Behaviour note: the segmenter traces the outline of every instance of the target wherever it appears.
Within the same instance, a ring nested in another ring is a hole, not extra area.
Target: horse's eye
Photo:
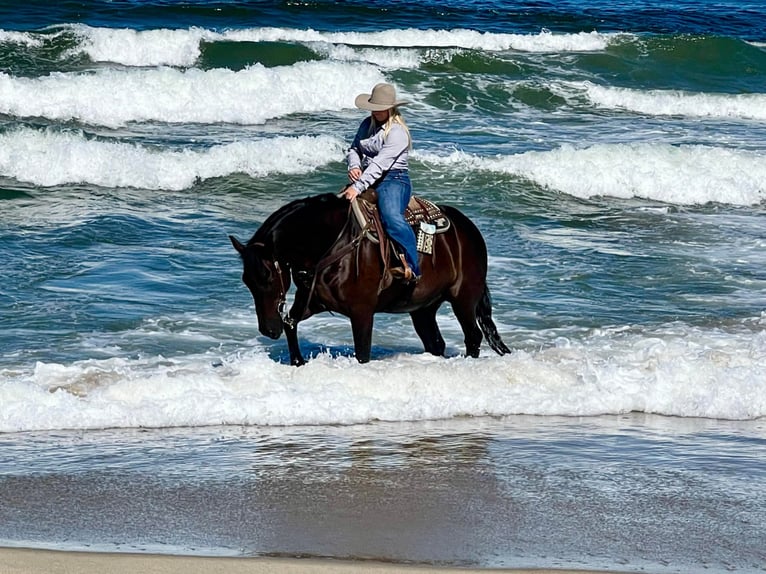
[[[270,265],[264,260],[258,259],[253,267],[253,275],[258,284],[265,285],[271,283],[273,276],[273,271]]]

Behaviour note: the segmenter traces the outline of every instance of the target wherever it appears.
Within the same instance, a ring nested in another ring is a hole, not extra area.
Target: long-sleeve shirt
[[[369,131],[371,119],[369,116],[361,123],[351,146],[347,153],[347,159],[348,169],[360,168],[363,172],[359,180],[352,184],[355,189],[362,192],[377,182],[386,171],[393,169],[408,169],[409,137],[405,128],[394,122],[384,140],[384,131],[381,126],[370,136]]]

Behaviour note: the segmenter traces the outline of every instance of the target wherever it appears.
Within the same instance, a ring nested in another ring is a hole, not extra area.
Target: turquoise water
[[[695,444],[683,421],[699,419],[733,425],[730,440],[762,440],[766,401],[766,232],[763,224],[766,187],[766,10],[761,2],[461,2],[57,2],[0,5],[0,252],[4,273],[0,291],[0,432],[13,444],[32,433],[98,433],[103,429],[190,428],[230,425],[250,429],[318,425],[320,435],[337,425],[412,424],[516,419],[520,414],[605,420],[628,413],[659,415],[679,426],[679,449]],[[426,357],[407,316],[377,316],[370,365],[356,364],[349,325],[342,316],[319,315],[299,325],[303,354],[313,359],[302,369],[289,367],[286,343],[261,337],[228,233],[247,240],[270,213],[292,199],[339,189],[344,181],[343,151],[364,114],[353,107],[354,97],[380,81],[392,81],[409,104],[404,110],[415,144],[410,167],[416,193],[462,210],[478,225],[488,243],[495,322],[513,354],[499,358],[484,345],[479,360],[464,359],[461,330],[447,306],[438,314],[449,358]],[[749,528],[766,541],[766,519],[761,505],[748,520]],[[735,472],[762,485],[762,471],[748,458]],[[743,564],[755,565],[763,556],[742,548]],[[644,430],[654,434],[657,418],[649,418]],[[472,554],[471,563],[489,564],[493,561]],[[34,447],[18,459],[34,461]]]

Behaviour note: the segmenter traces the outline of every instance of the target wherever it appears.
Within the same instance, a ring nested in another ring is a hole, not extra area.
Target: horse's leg
[[[466,347],[466,355],[475,358],[479,356],[482,333],[477,323],[476,310],[477,301],[472,297],[468,297],[464,294],[459,299],[452,301],[453,310],[458,321],[464,333],[464,339]]]
[[[299,347],[297,329],[298,324],[304,317],[308,301],[308,290],[299,288],[296,292],[293,304],[290,309],[287,316],[283,322],[284,331],[288,346],[291,364],[295,366],[301,366],[306,364]]]
[[[370,361],[372,340],[373,318],[373,312],[367,313],[357,313],[351,317],[351,322],[355,348],[355,354],[359,363],[366,363]]]
[[[434,355],[443,356],[445,352],[445,344],[436,321],[436,314],[440,303],[419,309],[410,313],[415,330],[423,343],[425,351]]]
[[[290,361],[292,366],[301,366],[305,364],[305,361],[301,353],[299,346],[297,334],[297,322],[289,321],[284,322],[284,331],[287,342],[290,355]]]

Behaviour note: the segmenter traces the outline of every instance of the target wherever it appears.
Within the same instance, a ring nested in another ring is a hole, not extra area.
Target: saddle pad
[[[450,221],[437,205],[425,199],[412,196],[404,215],[408,224],[419,230],[421,223],[432,225],[431,232],[437,234],[446,232],[450,226]],[[361,228],[370,228],[368,235],[370,239],[377,240],[373,225],[369,225],[372,218],[378,217],[378,210],[375,204],[360,196],[356,201],[351,202],[352,210]]]
[[[412,196],[405,211],[405,219],[412,227],[422,222],[434,225],[436,228],[435,233],[441,233],[447,230],[450,223],[448,219],[437,205],[426,199],[414,196]]]

